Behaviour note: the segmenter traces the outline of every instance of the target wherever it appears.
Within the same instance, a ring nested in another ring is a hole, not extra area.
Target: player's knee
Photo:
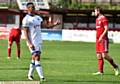
[[[103,57],[98,57],[98,59],[103,59]]]
[[[40,51],[36,51],[31,54],[35,56],[40,56],[41,52]]]
[[[32,59],[38,61],[40,61],[40,56],[38,55],[32,55]]]
[[[36,58],[34,59],[38,61],[40,60],[40,56],[41,52],[40,51],[36,51],[32,53],[32,57]]]
[[[13,43],[8,43],[8,48],[11,48],[12,44]]]
[[[109,57],[107,53],[102,53],[102,57],[105,59],[108,59]]]
[[[40,56],[36,56],[35,59],[36,61],[40,61]]]
[[[97,59],[103,59],[102,55],[100,53],[98,54],[97,55]]]
[[[112,60],[112,58],[108,55],[107,54],[104,58],[107,60]]]
[[[19,49],[20,51],[20,44],[16,44],[18,50]]]
[[[15,43],[17,44],[15,45],[20,46],[20,43],[18,42]]]
[[[35,60],[35,56],[32,56],[32,60]]]

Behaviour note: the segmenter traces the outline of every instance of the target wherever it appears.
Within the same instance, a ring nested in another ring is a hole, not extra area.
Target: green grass
[[[48,81],[43,84],[120,84],[120,76],[114,76],[114,72],[113,69],[107,61],[105,61],[105,65],[104,68],[105,72],[103,76],[93,76],[92,73],[97,71],[97,62],[95,50],[95,44],[93,43],[75,42],[70,42],[52,41],[44,41],[43,44],[43,51],[41,59],[41,61],[43,68],[44,74],[47,80]],[[0,40],[0,81],[4,81],[2,80],[9,81],[16,80],[16,81],[20,80],[21,81],[28,81],[27,76],[30,60],[30,53],[28,49],[24,40],[21,41],[21,59],[19,60],[16,59],[16,47],[15,43],[13,44],[12,49],[12,57],[9,61],[7,58],[7,40]],[[117,63],[120,64],[120,44],[110,44],[110,53]],[[35,80],[39,80],[39,78],[36,72],[36,70],[34,76]]]

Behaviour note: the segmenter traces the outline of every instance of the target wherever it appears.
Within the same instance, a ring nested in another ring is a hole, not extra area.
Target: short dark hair
[[[29,5],[33,5],[34,7],[34,3],[30,2],[29,1],[26,5],[28,8]]]
[[[101,7],[100,6],[96,6],[95,9],[99,11],[101,13],[103,13],[103,11]]]

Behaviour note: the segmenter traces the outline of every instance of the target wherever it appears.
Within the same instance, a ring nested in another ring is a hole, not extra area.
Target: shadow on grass
[[[110,80],[108,81],[102,80],[104,81],[100,80],[102,81],[98,80],[48,80],[47,82],[53,83],[51,82],[55,83],[53,82],[66,83],[76,83],[74,82],[78,83],[76,82],[81,83],[89,83],[90,84],[95,83],[95,84],[99,83],[103,83],[107,84],[105,83],[110,84],[116,84],[114,83],[120,84],[120,81],[114,81]]]
[[[6,67],[8,68],[0,68],[0,70],[28,70],[28,68],[18,68],[14,67],[16,68],[12,68]]]
[[[55,60],[55,58],[44,58],[46,57],[42,58],[42,60]]]

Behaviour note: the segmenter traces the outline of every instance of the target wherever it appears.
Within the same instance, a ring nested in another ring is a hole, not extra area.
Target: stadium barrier
[[[62,40],[65,41],[77,41],[90,42],[95,42],[95,34],[96,34],[94,30],[62,30]]]
[[[95,42],[96,40],[96,31],[94,30],[64,30],[63,28],[62,33],[62,41],[77,41],[90,42]],[[109,41],[115,43],[120,43],[120,37],[119,39],[120,35],[120,31],[109,31],[108,34]]]
[[[42,29],[42,36],[43,40],[57,40],[61,41],[62,39],[62,30],[54,29]]]
[[[7,27],[0,27],[0,39],[3,39],[8,38],[9,32],[10,31],[5,28]]]
[[[67,29],[61,29],[63,30],[55,29],[42,29],[42,39],[45,40],[50,40],[51,42],[51,40],[66,41],[75,41],[90,42],[95,42],[96,31],[94,30],[75,30],[71,29],[73,30]],[[116,43],[120,43],[120,37],[119,39],[120,35],[120,31],[110,31],[109,30],[108,35],[110,42]],[[4,39],[8,38],[9,32],[10,31],[3,29],[5,28],[1,29],[0,27],[0,39]],[[21,38],[24,39],[24,36],[22,31],[22,35]]]

